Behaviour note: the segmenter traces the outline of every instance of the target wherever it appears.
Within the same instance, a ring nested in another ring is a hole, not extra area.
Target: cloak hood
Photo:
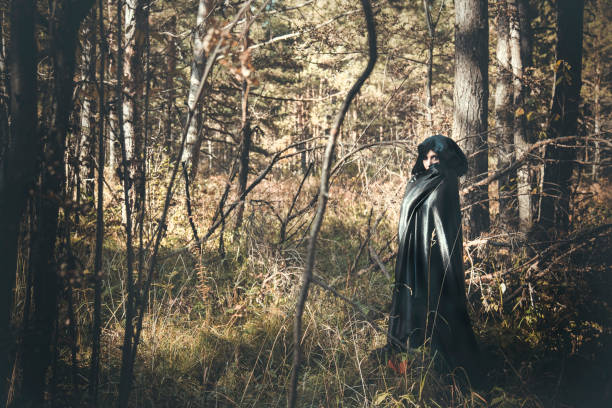
[[[467,172],[468,165],[467,158],[455,141],[445,136],[437,134],[429,137],[418,145],[418,156],[415,164],[412,170],[412,174],[415,175],[425,171],[423,161],[426,157],[427,153],[431,150],[437,153],[440,161],[439,166],[444,169],[454,171],[458,178]]]

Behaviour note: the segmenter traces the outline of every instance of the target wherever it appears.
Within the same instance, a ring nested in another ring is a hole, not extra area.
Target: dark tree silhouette
[[[0,232],[0,286],[2,290],[2,307],[0,319],[0,403],[5,403],[7,396],[7,380],[14,341],[10,323],[17,262],[17,250],[20,222],[26,204],[27,192],[35,178],[35,162],[37,141],[36,82],[36,61],[37,49],[34,36],[35,14],[35,2],[31,0],[12,0],[10,7],[10,24],[12,28],[9,43],[11,58],[8,65],[10,76],[10,111],[12,115],[11,125],[7,139],[1,141],[0,172]]]
[[[547,134],[551,138],[576,135],[578,128],[579,102],[581,85],[584,0],[558,0],[556,4],[557,24],[556,65],[552,103]],[[575,149],[571,146],[549,145],[546,150],[541,202],[539,212],[539,228],[543,233],[553,228],[561,232],[567,232],[569,226],[570,204],[570,183],[575,157]]]

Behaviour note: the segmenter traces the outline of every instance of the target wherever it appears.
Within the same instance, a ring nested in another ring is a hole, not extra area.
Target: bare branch
[[[323,220],[328,197],[330,167],[339,131],[352,101],[373,70],[377,58],[375,25],[370,0],[361,0],[362,5],[365,15],[368,34],[369,58],[367,66],[350,90],[346,97],[329,136],[322,167],[317,210],[310,232],[306,263],[301,282],[294,323],[294,330],[293,337],[294,343],[292,371],[290,383],[288,407],[295,408],[297,400],[297,387],[301,355],[301,339],[302,317],[314,269],[316,240]]]

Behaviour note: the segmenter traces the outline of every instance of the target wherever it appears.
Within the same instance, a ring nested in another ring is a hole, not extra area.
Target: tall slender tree
[[[76,62],[76,50],[80,25],[92,6],[93,1],[64,0],[54,3],[53,18],[49,20],[49,53],[52,57],[53,77],[53,114],[44,136],[42,155],[42,163],[37,196],[35,203],[37,224],[31,245],[29,264],[32,270],[33,296],[32,316],[29,326],[24,329],[24,336],[22,344],[27,353],[23,353],[23,383],[22,398],[34,404],[42,404],[45,398],[46,374],[52,358],[51,346],[57,313],[58,281],[58,266],[56,262],[56,240],[58,232],[58,223],[59,209],[64,197],[65,173],[64,158],[70,115],[73,106],[74,74]]]
[[[454,115],[452,135],[469,157],[469,169],[467,175],[469,180],[475,182],[487,176],[488,168],[488,126],[487,122],[488,108],[488,2],[484,0],[456,0],[455,5],[455,56]],[[489,213],[488,192],[486,186],[481,186],[466,196],[469,207],[465,218],[469,227],[469,237],[474,238],[489,228]]]
[[[98,35],[100,42],[100,60],[99,69],[98,102],[100,115],[98,119],[97,184],[96,235],[94,267],[94,304],[92,328],[92,337],[88,394],[91,406],[96,407],[98,403],[98,394],[100,359],[100,343],[102,319],[101,315],[102,281],[102,254],[104,234],[104,179],[105,157],[105,139],[104,141],[106,114],[104,85],[105,75],[105,60],[107,49],[107,44],[105,34],[103,0],[98,0]]]
[[[95,30],[96,19],[92,16],[92,18],[84,25],[81,55],[81,77],[83,84],[81,88],[84,90],[81,104],[80,121],[80,136],[77,143],[78,147],[76,154],[79,164],[75,169],[76,177],[75,177],[77,196],[77,202],[80,202],[82,193],[91,200],[93,200],[94,172],[94,142],[93,131],[95,124],[94,118],[96,113],[93,110],[95,106],[94,93],[95,86],[94,82],[95,76],[96,59],[95,59],[97,48]]]
[[[513,84],[513,107],[512,112],[514,113],[513,130],[513,136],[515,159],[523,156],[530,146],[527,139],[525,98],[524,75],[524,61],[525,53],[521,45],[524,34],[521,30],[521,18],[519,10],[518,0],[508,0],[509,12],[510,49]],[[519,229],[523,232],[528,232],[531,227],[532,220],[531,189],[529,173],[529,168],[526,164],[517,169],[516,176],[516,187],[518,207],[518,220]]]
[[[188,106],[192,106],[195,98],[206,61],[206,51],[204,48],[204,40],[207,28],[206,24],[211,14],[214,4],[212,0],[199,0],[196,21],[196,25],[193,34],[193,60],[191,66],[191,74],[189,86]],[[190,170],[191,180],[195,179],[199,162],[199,154],[202,138],[200,133],[202,120],[202,114],[200,108],[196,108],[198,109],[194,114],[194,119],[190,125],[184,151],[183,150],[182,160]]]
[[[148,0],[126,0],[124,10],[124,42],[118,46],[124,46],[124,66],[123,89],[124,96],[122,108],[123,120],[123,130],[125,138],[125,147],[128,161],[124,176],[128,178],[129,195],[130,199],[126,205],[132,205],[132,214],[136,215],[137,220],[141,218],[140,213],[144,210],[142,200],[144,185],[142,181],[142,175],[144,171],[143,144],[144,140],[143,133],[142,113],[144,82],[143,57],[145,46],[145,29],[148,16]],[[132,224],[136,228],[136,223]]]
[[[11,119],[9,133],[3,136],[0,147],[0,212],[0,286],[2,290],[2,309],[0,313],[0,404],[5,404],[7,397],[7,380],[14,343],[11,327],[11,314],[17,262],[17,251],[20,221],[26,205],[27,192],[34,180],[36,149],[38,145],[36,99],[36,65],[37,47],[35,41],[35,2],[31,0],[13,0],[10,5],[10,27],[9,50],[11,57],[8,61],[8,68],[10,75],[10,109]]]
[[[427,47],[428,47],[427,68],[426,97],[426,106],[427,110],[426,115],[430,127],[433,131],[433,120],[432,113],[433,103],[432,94],[433,76],[434,54],[434,48],[436,40],[436,29],[443,10],[445,1],[442,0],[437,16],[434,18],[432,11],[434,4],[433,0],[423,0],[423,6],[425,14],[426,23],[429,35]]]
[[[172,132],[172,116],[176,93],[174,87],[174,78],[176,74],[177,50],[177,42],[174,34],[176,30],[177,19],[176,15],[172,15],[166,24],[167,49],[165,55],[165,63],[166,67],[165,78],[165,90],[166,96],[164,104],[165,111],[164,124],[164,143],[169,153],[172,148],[173,137]]]
[[[238,187],[237,196],[242,197],[247,187],[250,153],[252,140],[252,129],[251,120],[249,112],[249,96],[251,85],[249,75],[244,75],[242,79],[241,117],[239,158]],[[249,39],[250,29],[253,19],[251,13],[247,12],[245,27],[242,33],[242,47],[241,62],[248,70],[241,70],[246,73],[249,72],[247,66],[250,62]],[[235,233],[237,233],[242,223],[245,205],[245,200],[241,200],[236,211]]]
[[[584,0],[557,0],[556,5],[556,58],[552,104],[547,132],[549,138],[556,138],[576,135],[578,128],[579,105],[581,85]],[[561,145],[550,144],[546,149],[541,201],[540,201],[538,226],[542,232],[567,232],[570,220],[570,183],[575,157],[575,149],[565,143]]]
[[[497,75],[495,95],[495,126],[497,166],[499,170],[507,168],[512,162],[514,148],[512,130],[513,123],[512,96],[512,71],[510,63],[510,38],[508,4],[507,0],[497,0],[497,7],[496,23],[497,33],[496,61],[497,69]],[[498,184],[499,212],[500,220],[503,226],[508,227],[513,223],[512,201],[514,196],[512,183],[513,173],[509,172],[500,178]]]

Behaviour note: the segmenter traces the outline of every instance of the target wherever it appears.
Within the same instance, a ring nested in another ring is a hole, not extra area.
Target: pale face
[[[426,171],[427,170],[428,170],[431,165],[437,163],[439,163],[439,158],[437,153],[432,150],[430,150],[426,155],[425,159],[423,161],[423,165]]]

